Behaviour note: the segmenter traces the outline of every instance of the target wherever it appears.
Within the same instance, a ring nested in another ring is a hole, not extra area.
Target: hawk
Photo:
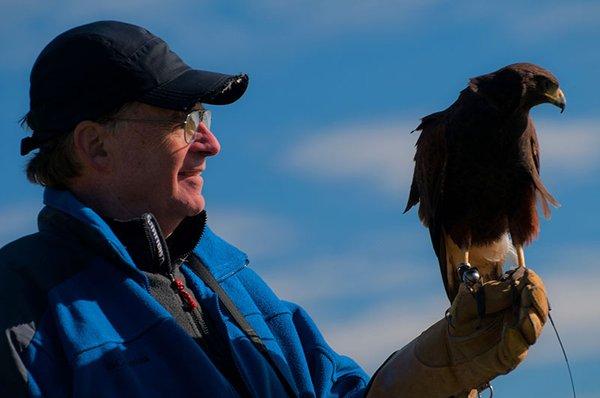
[[[557,207],[558,203],[546,188],[540,177],[540,150],[533,121],[529,113],[531,108],[542,103],[550,103],[564,110],[566,101],[556,77],[545,69],[530,63],[517,63],[471,79],[456,101],[445,110],[425,116],[415,131],[421,131],[416,146],[414,174],[405,213],[419,202],[419,218],[429,230],[432,243],[437,257],[448,298],[452,301],[457,293],[460,282],[457,271],[459,265],[471,261],[477,266],[483,281],[498,278],[503,274],[502,266],[508,245],[508,233],[516,250],[519,266],[525,266],[523,246],[529,244],[539,234],[539,220],[536,205],[539,200],[545,218],[550,216],[550,205]]]

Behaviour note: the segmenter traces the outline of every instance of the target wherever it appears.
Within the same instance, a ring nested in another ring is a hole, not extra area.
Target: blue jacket
[[[208,358],[201,348],[150,294],[146,276],[138,269],[125,249],[101,217],[66,191],[46,189],[44,195],[45,206],[39,214],[39,232],[14,241],[0,250],[0,323],[4,333],[0,341],[0,396],[65,397],[236,397],[237,393]],[[335,353],[328,345],[306,312],[295,304],[280,300],[250,267],[246,255],[217,236],[207,228],[194,251],[211,272],[260,336],[277,366],[302,397],[359,397],[364,395],[369,376],[352,360]],[[269,364],[232,320],[215,295],[185,263],[182,270],[202,307],[214,319],[221,334],[228,339],[236,365],[250,391],[257,397],[285,397],[284,389]]]

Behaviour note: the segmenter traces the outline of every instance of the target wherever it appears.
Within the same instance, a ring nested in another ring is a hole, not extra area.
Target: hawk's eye
[[[552,85],[552,83],[548,80],[544,80],[544,89],[550,89]]]
[[[538,88],[542,90],[543,91],[548,91],[552,88],[553,84],[549,79],[540,76],[536,79]]]

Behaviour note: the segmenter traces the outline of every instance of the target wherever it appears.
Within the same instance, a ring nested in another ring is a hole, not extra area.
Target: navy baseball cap
[[[28,124],[34,133],[21,141],[21,155],[25,155],[58,135],[68,133],[82,120],[94,120],[113,111],[128,102],[137,101],[162,108],[185,111],[190,109],[198,102],[217,105],[231,104],[242,96],[248,86],[248,76],[244,74],[230,75],[194,69],[189,66],[161,39],[142,27],[117,21],[99,21],[71,29],[59,35],[43,49],[33,66],[30,78],[30,110],[27,117]]]

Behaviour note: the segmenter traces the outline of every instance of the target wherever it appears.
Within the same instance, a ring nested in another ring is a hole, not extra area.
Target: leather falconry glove
[[[489,281],[478,287],[484,291],[480,295],[480,308],[474,295],[463,283],[445,318],[436,323],[403,348],[392,355],[373,376],[367,398],[391,397],[410,398],[444,398],[468,395],[471,390],[480,388],[497,376],[511,371],[526,357],[529,346],[536,342],[547,319],[548,313],[548,303],[544,286],[539,276],[530,269],[520,268],[499,280]],[[486,305],[482,309],[481,300]]]

